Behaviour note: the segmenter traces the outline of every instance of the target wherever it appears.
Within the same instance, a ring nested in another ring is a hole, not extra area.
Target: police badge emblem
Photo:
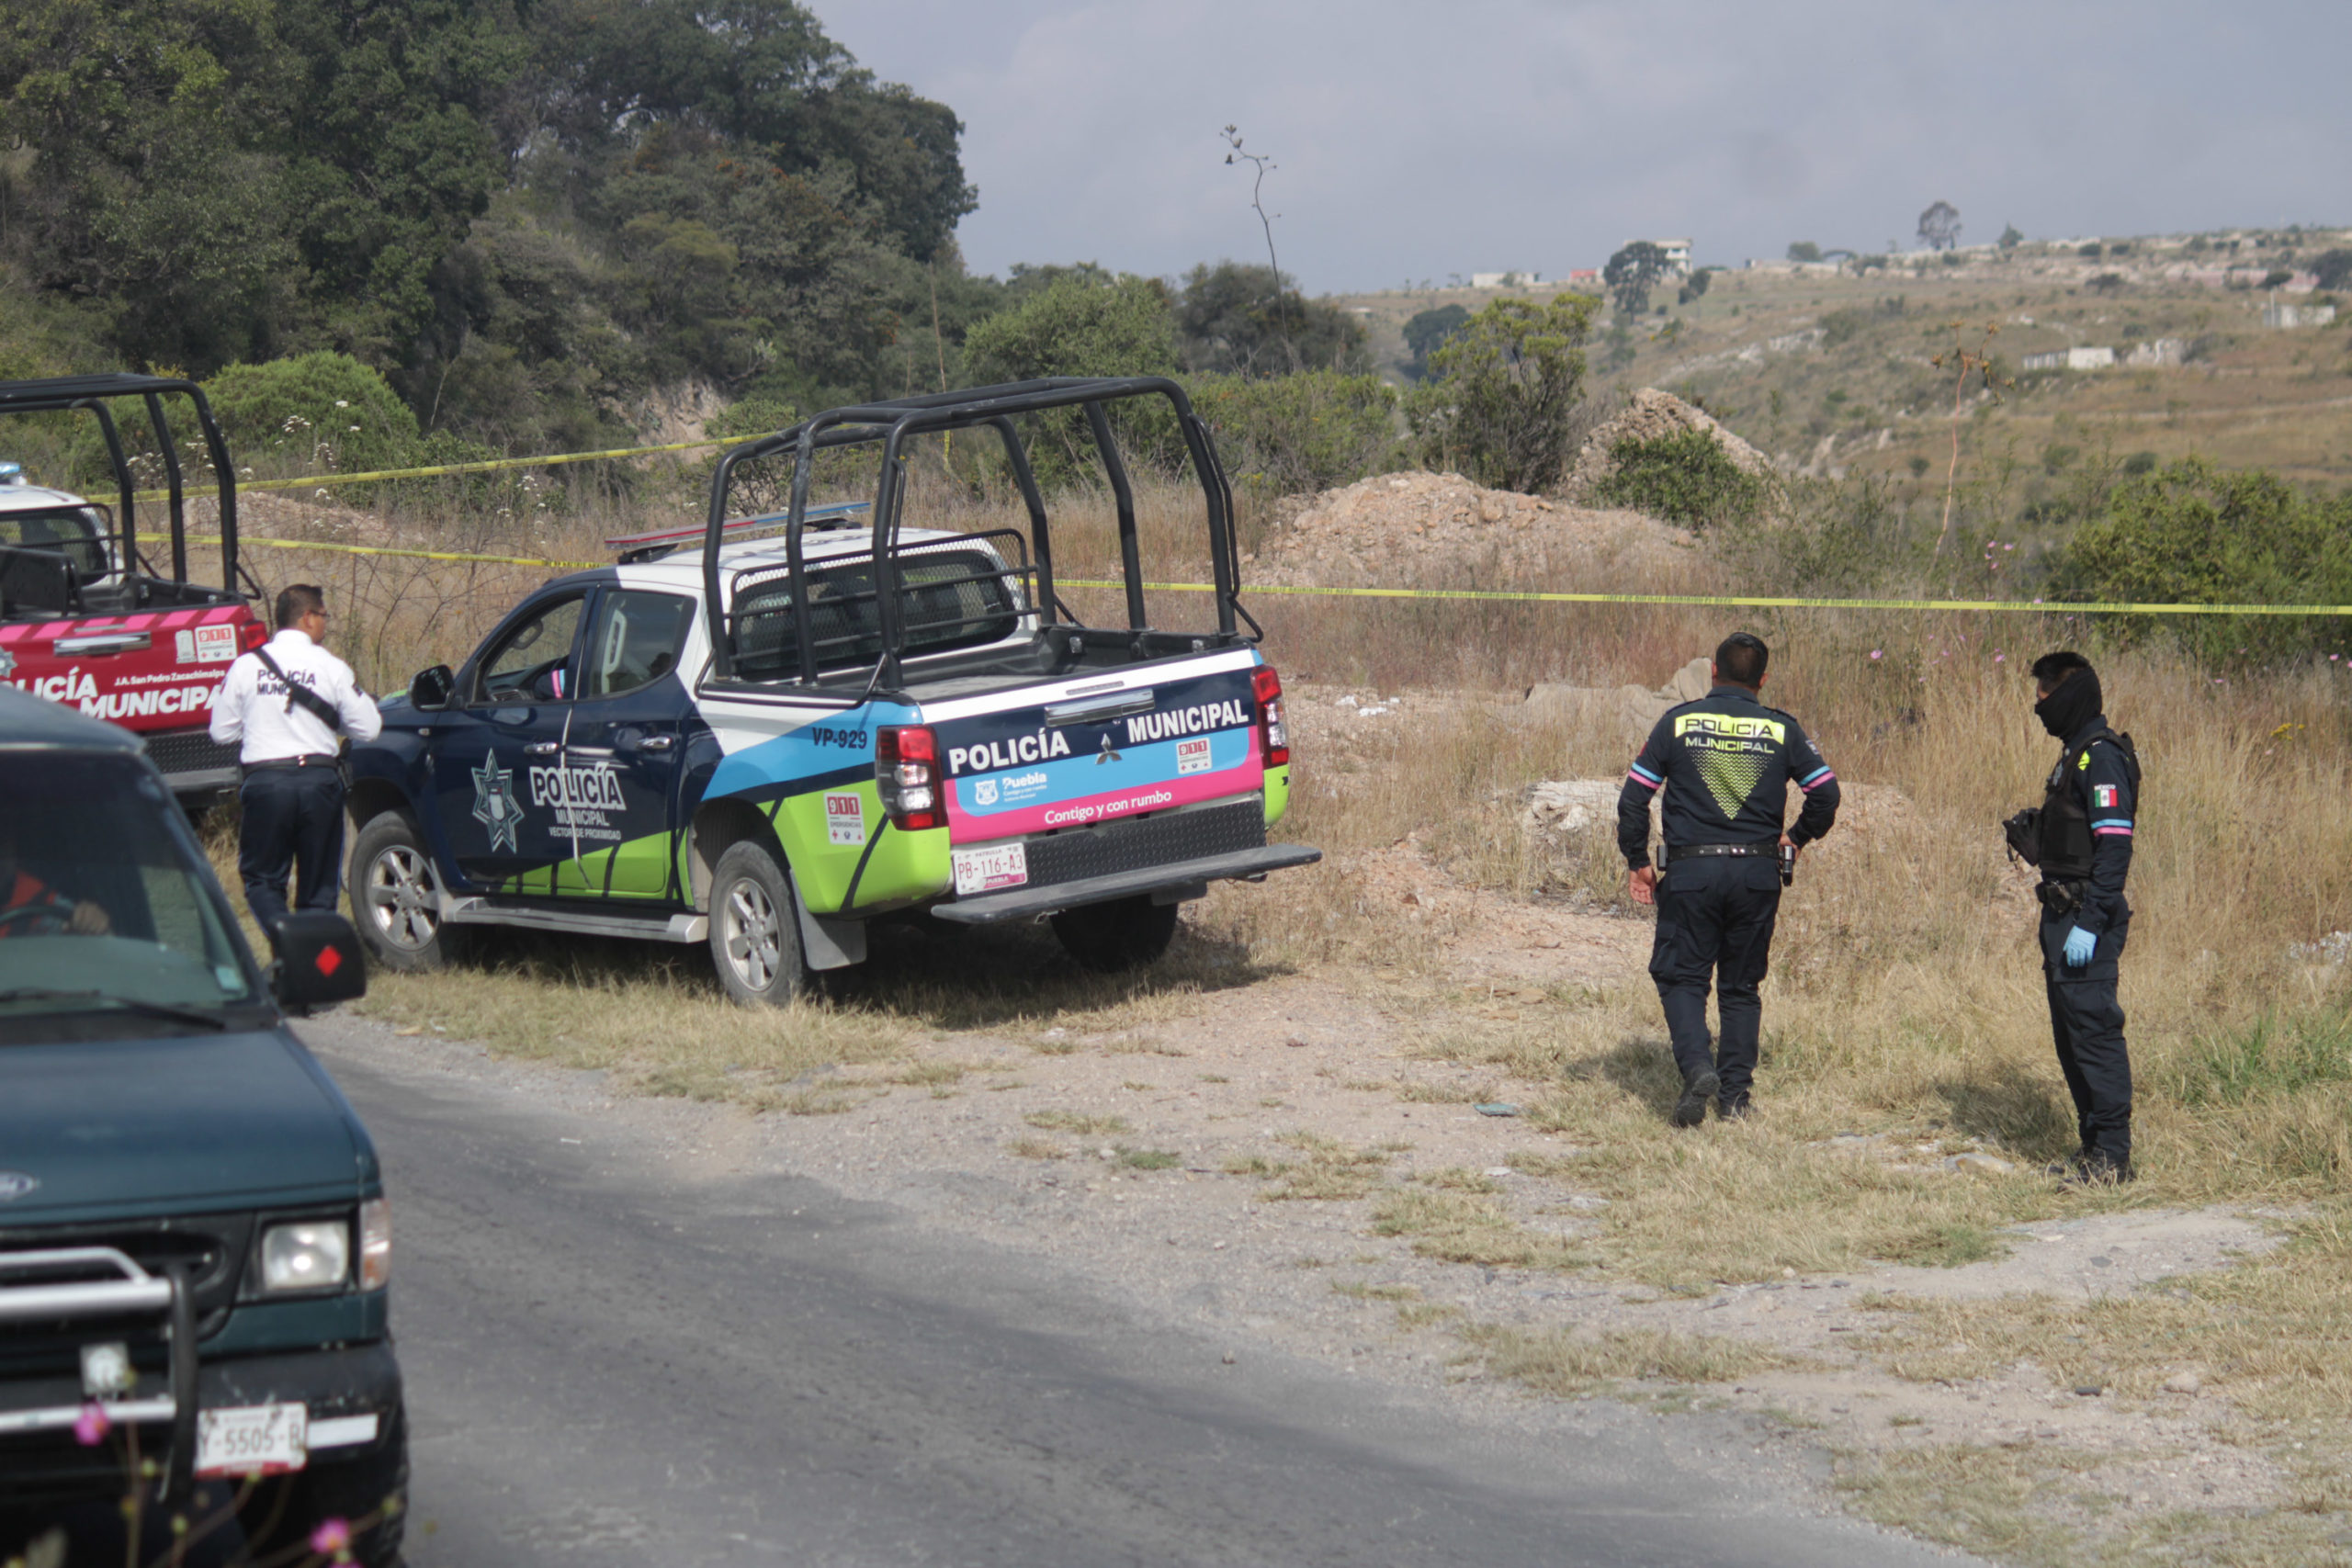
[[[486,756],[483,767],[471,771],[476,796],[471,815],[489,829],[491,853],[502,850],[517,851],[522,807],[512,785],[513,770],[498,768],[494,750]]]

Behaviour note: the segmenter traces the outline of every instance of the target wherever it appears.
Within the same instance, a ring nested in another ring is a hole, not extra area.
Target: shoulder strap
[[[341,714],[334,705],[308,687],[292,681],[264,647],[254,649],[254,657],[286,686],[288,712],[297,705],[329,727],[331,731],[340,731]]]
[[[2135,792],[2140,787],[2142,773],[2134,745],[2129,734],[2118,732],[2103,725],[2084,739],[2079,747],[2074,749],[2068,753],[2065,766],[2076,765],[2081,756],[2088,751],[2090,747],[2101,741],[2106,741],[2115,746],[2124,758],[2129,777]]]

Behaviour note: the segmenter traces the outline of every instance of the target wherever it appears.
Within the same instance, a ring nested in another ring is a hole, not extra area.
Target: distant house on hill
[[[2075,346],[2070,348],[2024,355],[2021,367],[2028,371],[2056,370],[2089,370],[2113,367],[2117,362],[2114,348],[2107,346]]]
[[[1543,283],[1542,274],[1532,271],[1508,271],[1504,272],[1476,272],[1471,275],[1471,284],[1474,288],[1482,289],[1531,287]]]
[[[1688,237],[1674,238],[1653,238],[1645,242],[1658,248],[1670,273],[1686,276],[1690,272],[1694,241]],[[1642,242],[1629,240],[1628,244]]]
[[[2333,305],[2287,304],[2274,301],[2264,307],[2262,313],[2263,326],[2269,328],[2317,327],[2332,323],[2336,318],[2336,307]]]

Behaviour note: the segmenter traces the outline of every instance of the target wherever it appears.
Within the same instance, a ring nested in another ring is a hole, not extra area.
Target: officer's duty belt
[[[1775,842],[1764,844],[1712,844],[1679,846],[1670,846],[1665,851],[1668,864],[1685,859],[1722,857],[1770,857],[1776,854],[1779,845]]]
[[[288,758],[274,759],[241,763],[243,771],[246,775],[260,771],[288,769],[316,768],[334,768],[339,760],[335,753],[312,753]]]

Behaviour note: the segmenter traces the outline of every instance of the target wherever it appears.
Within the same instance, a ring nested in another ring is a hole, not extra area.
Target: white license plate
[[[963,896],[1024,885],[1027,880],[1024,843],[1016,841],[1006,844],[953,851],[951,856],[956,895]]]
[[[275,1474],[302,1470],[307,1461],[307,1409],[301,1403],[294,1403],[199,1411],[196,1475],[201,1479],[228,1475]]]

